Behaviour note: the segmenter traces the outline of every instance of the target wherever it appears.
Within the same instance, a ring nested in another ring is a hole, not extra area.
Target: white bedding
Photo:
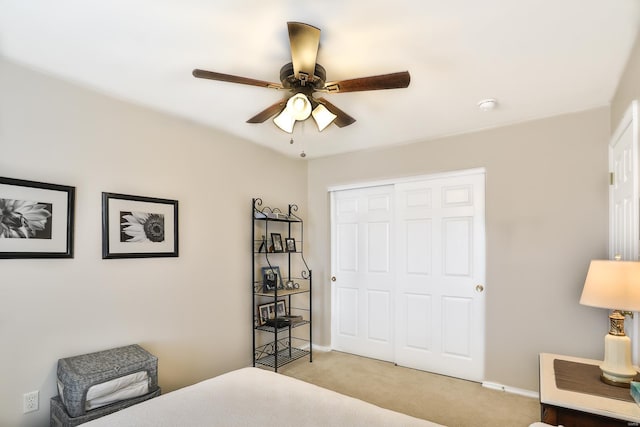
[[[146,401],[82,425],[89,427],[158,427],[217,426],[231,427],[238,426],[282,427],[319,426],[370,427],[375,426],[432,427],[436,424],[382,408],[293,378],[256,368],[243,368]]]

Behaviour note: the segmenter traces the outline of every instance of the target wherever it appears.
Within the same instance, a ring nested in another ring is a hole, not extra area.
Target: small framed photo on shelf
[[[264,304],[258,306],[258,322],[260,326],[266,325],[268,320],[285,317],[287,314],[286,309],[286,305],[285,300],[279,300],[275,306],[273,302]]]
[[[284,288],[280,271],[279,266],[272,266],[268,267],[262,267],[263,287],[263,291],[274,291],[277,289],[282,289]]]
[[[284,252],[283,247],[282,238],[280,233],[271,233],[273,252]]]
[[[294,238],[285,238],[285,244],[286,252],[296,252],[296,243]]]
[[[273,308],[274,306],[272,302],[271,304],[267,304],[259,305],[258,308],[258,322],[260,326],[262,326],[266,324],[267,320],[268,320],[275,317],[274,311]]]
[[[286,306],[285,300],[278,300],[276,306],[276,313],[277,317],[283,317],[287,315]]]

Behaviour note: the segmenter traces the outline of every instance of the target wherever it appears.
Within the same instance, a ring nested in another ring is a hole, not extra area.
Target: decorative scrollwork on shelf
[[[290,204],[289,207],[289,217],[298,221],[302,221],[300,217],[299,217],[293,212],[297,212],[299,208],[298,207],[296,204]]]
[[[282,214],[282,211],[278,208],[272,208],[268,206],[266,206],[262,207],[263,202],[261,198],[257,198],[253,199],[253,206],[254,212],[265,214],[265,215],[271,213],[271,214],[280,213]]]
[[[304,279],[309,279],[310,275],[309,276],[309,271],[307,270],[302,270],[301,273],[301,277]]]
[[[291,340],[288,338],[283,338],[275,342],[271,342],[262,346],[255,348],[254,352],[256,360],[260,359],[266,356],[270,356],[275,354],[276,352],[280,352],[284,350],[289,349],[291,345]]]
[[[275,344],[277,343],[272,342],[270,343],[256,348],[254,352],[256,360],[260,359],[266,356],[273,355],[275,352]]]
[[[266,213],[282,213],[282,211],[278,208],[272,208],[268,206],[267,206],[263,208],[261,212]]]
[[[283,339],[279,339],[277,343],[277,351],[281,351],[290,348],[291,344],[291,340],[288,338],[281,338]]]

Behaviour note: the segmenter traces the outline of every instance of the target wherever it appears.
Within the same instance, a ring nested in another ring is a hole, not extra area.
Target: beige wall
[[[316,289],[315,301],[321,324],[316,324],[316,341],[323,345],[330,346],[330,236],[328,187],[337,185],[481,167],[486,168],[486,230],[487,234],[486,331],[486,381],[529,390],[538,390],[537,356],[539,352],[554,352],[586,357],[602,357],[603,337],[606,332],[606,311],[582,306],[578,303],[589,260],[607,256],[607,143],[609,135],[609,109],[603,108],[491,130],[381,150],[348,154],[309,161],[309,238]]]
[[[618,85],[617,90],[611,104],[611,121],[612,131],[614,131],[628,108],[632,101],[640,99],[640,33],[637,38],[633,49],[630,54],[625,70]]]
[[[159,380],[164,392],[251,363],[250,235],[251,196],[263,196],[265,204],[282,206],[295,201],[301,206],[300,214],[306,215],[306,164],[230,136],[171,117],[97,94],[0,60],[0,176],[76,186],[75,258],[58,260],[0,260],[0,426],[48,426],[49,398],[55,395],[56,359],[137,342],[159,357]],[[101,260],[101,195],[102,191],[175,199],[179,200],[180,256],[176,258]],[[22,393],[40,389],[40,411],[22,416]],[[267,169],[270,179],[263,179]]]

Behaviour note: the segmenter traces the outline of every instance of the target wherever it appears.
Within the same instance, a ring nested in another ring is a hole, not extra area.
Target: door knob
[[[332,276],[331,279],[332,282],[335,282],[337,280],[335,276]]]
[[[481,293],[484,291],[484,286],[479,284],[475,288],[476,292]]]

